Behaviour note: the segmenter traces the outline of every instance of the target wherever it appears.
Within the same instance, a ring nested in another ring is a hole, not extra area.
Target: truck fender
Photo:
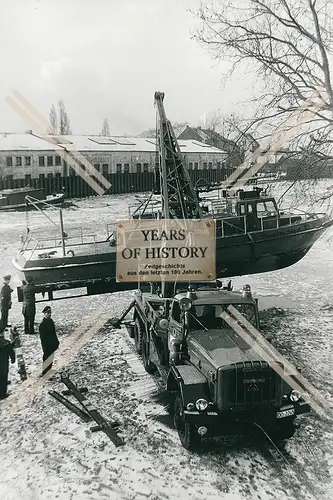
[[[193,365],[180,365],[172,367],[168,375],[167,382],[167,391],[179,391],[184,407],[189,403],[195,403],[198,399],[203,398],[210,402],[211,400],[208,381],[204,375]]]

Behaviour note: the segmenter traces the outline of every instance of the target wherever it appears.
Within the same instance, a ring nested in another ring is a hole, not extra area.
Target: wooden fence
[[[46,195],[62,192],[64,190],[67,198],[80,198],[95,195],[95,191],[85,182],[84,178],[78,176],[60,177],[60,176],[49,177],[26,180],[27,179],[0,179],[0,190],[6,189],[23,187],[29,185],[32,187],[43,188]],[[144,172],[140,173],[120,173],[110,174],[103,176],[112,184],[106,194],[118,194],[140,192],[150,192],[156,187],[155,176],[154,172]],[[210,182],[218,182],[224,179],[224,170],[193,170],[189,172],[194,185],[200,178]]]

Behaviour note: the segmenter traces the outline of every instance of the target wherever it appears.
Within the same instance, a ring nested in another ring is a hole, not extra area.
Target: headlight
[[[290,393],[289,397],[292,402],[298,402],[301,398],[301,393],[299,391],[295,390],[294,390]]]
[[[188,411],[192,411],[195,410],[195,404],[191,402],[189,403],[188,403],[186,407]]]
[[[182,311],[187,312],[191,309],[192,305],[192,302],[189,298],[185,297],[180,300],[180,307]]]
[[[195,405],[197,409],[197,410],[202,411],[206,410],[208,406],[208,403],[205,399],[201,398],[196,401]]]

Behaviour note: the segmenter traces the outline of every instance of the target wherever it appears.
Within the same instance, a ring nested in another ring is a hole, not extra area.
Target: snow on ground
[[[48,390],[63,390],[58,379],[39,384],[38,389],[31,398],[27,382],[21,383],[14,364],[10,370],[12,396],[0,404],[0,455],[1,459],[0,500],[33,499],[54,500],[146,499],[150,500],[171,499],[215,500],[332,499],[333,443],[332,419],[318,417],[314,414],[303,416],[301,428],[286,446],[291,467],[277,464],[259,444],[250,439],[221,440],[204,445],[199,453],[190,453],[181,448],[157,379],[146,374],[125,329],[115,331],[105,319],[118,315],[130,300],[132,292],[71,299],[52,303],[53,311],[61,346],[70,345],[70,341],[81,331],[90,339],[78,353],[57,353],[55,368],[63,363],[74,381],[89,388],[89,397],[107,419],[120,421],[125,447],[116,448],[104,433],[91,433],[89,424],[84,423],[49,395]],[[306,257],[292,267],[276,272],[239,278],[234,281],[235,289],[249,282],[263,307],[262,324],[264,332],[273,334],[273,344],[294,363],[301,367],[305,376],[326,395],[333,397],[332,367],[333,351],[333,315],[331,282],[333,274],[331,229],[319,241]],[[87,232],[102,231],[105,224],[127,216],[127,205],[135,200],[134,194],[74,201],[76,205],[64,211],[65,230],[69,232],[83,223]],[[32,212],[27,215],[19,213],[0,214],[0,274],[15,273],[9,262],[19,247],[19,235],[25,232],[26,225],[44,235],[51,225],[38,214]],[[38,336],[23,336],[25,358],[32,376],[39,372],[41,352]],[[14,301],[10,316],[12,322],[22,325],[21,305]],[[24,404],[14,407],[9,404],[18,394]],[[36,318],[41,320],[41,303]]]

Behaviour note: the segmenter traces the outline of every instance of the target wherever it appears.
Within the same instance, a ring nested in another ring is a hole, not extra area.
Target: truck
[[[174,424],[183,447],[190,450],[197,448],[203,438],[253,432],[254,425],[260,427],[269,437],[277,442],[291,437],[295,433],[297,416],[310,411],[310,406],[299,391],[292,389],[274,367],[257,354],[256,350],[239,335],[222,317],[231,305],[258,331],[260,327],[259,323],[258,300],[254,299],[249,285],[245,285],[241,292],[233,291],[230,286],[223,287],[221,283],[184,287],[179,283],[175,293],[165,297],[156,288],[155,283],[148,292],[138,290],[132,303],[133,315],[131,330],[137,352],[141,355],[145,371],[151,374],[158,371],[162,379],[165,390],[173,396],[172,412]]]

